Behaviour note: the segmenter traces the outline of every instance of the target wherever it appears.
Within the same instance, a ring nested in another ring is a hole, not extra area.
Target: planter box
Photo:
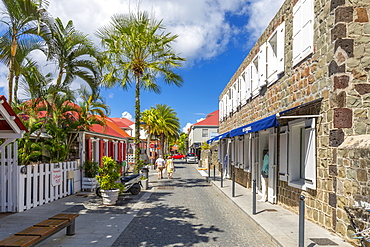
[[[89,178],[83,177],[82,180],[82,190],[94,191],[96,189],[97,185],[98,184],[96,179],[94,178]]]

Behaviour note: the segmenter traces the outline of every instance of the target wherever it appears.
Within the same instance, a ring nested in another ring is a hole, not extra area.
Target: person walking
[[[169,158],[166,163],[166,167],[168,179],[171,179],[175,168],[174,165],[173,159]]]
[[[163,170],[165,167],[165,161],[162,157],[162,155],[160,155],[156,161],[155,164],[157,168],[158,175],[158,179],[164,178],[163,177]]]

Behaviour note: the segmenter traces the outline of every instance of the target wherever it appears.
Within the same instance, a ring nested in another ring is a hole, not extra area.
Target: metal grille
[[[310,238],[311,242],[312,241],[318,245],[338,245],[338,244],[327,238]]]

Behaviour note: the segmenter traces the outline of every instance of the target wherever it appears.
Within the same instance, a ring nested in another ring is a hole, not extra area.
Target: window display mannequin
[[[269,155],[268,150],[264,150],[263,163],[263,165],[261,171],[261,176],[262,194],[262,198],[258,201],[266,202],[267,200],[267,194],[268,180],[269,162]]]

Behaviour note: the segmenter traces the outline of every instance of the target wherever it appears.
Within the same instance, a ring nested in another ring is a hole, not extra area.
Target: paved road
[[[261,231],[240,209],[233,204],[219,191],[207,183],[203,177],[201,177],[195,166],[177,162],[176,171],[172,180],[166,179],[152,181],[154,191],[143,208],[129,225],[117,239],[112,246],[219,246],[225,247],[230,246],[276,246],[265,232]]]

